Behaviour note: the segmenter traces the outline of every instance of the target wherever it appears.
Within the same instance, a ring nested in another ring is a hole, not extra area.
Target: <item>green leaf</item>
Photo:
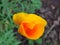
[[[37,44],[41,44],[42,42],[42,38],[39,39],[35,41]]]
[[[28,41],[28,45],[34,45],[34,41],[30,40]]]
[[[13,33],[13,30],[4,30],[0,31],[0,45],[17,45],[21,43],[22,42],[15,39],[17,38],[13,35],[16,33]]]

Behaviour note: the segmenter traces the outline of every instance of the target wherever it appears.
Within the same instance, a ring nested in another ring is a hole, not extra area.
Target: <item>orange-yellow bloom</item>
[[[46,20],[41,17],[36,15],[37,14],[29,14],[25,13],[21,12],[23,13],[18,13],[13,15],[13,20],[15,24],[19,25],[19,27],[18,32],[22,35],[29,39],[35,40],[39,38],[43,35],[44,31],[44,29],[47,24]]]

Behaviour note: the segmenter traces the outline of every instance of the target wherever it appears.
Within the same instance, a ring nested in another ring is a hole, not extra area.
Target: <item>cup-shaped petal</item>
[[[18,32],[24,36],[29,39],[35,40],[39,38],[43,35],[44,31],[44,26],[43,26],[39,24],[26,23],[21,23],[20,28],[19,26]],[[31,29],[31,27],[32,27],[32,28]]]

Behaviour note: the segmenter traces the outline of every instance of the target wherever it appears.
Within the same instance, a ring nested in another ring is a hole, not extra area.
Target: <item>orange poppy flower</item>
[[[29,39],[35,40],[39,38],[43,35],[44,31],[44,29],[47,24],[46,19],[45,21],[42,17],[35,15],[37,14],[29,14],[25,13],[21,12],[23,13],[18,13],[13,15],[13,20],[15,23],[15,24],[19,25],[19,27],[18,32],[25,37]]]

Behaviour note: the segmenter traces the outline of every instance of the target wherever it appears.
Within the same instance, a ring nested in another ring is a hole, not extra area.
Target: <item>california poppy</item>
[[[46,24],[47,26],[47,21],[41,17],[36,15],[37,14],[29,14],[22,12],[20,13],[14,14],[13,16],[13,20],[15,24],[19,25],[18,32],[25,37],[29,39],[35,40],[39,38],[43,35]]]

